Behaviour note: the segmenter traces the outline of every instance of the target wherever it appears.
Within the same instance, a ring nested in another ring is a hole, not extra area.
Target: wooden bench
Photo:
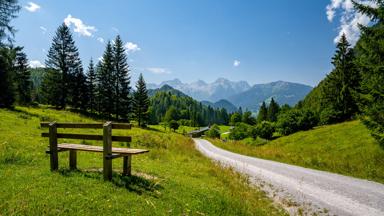
[[[105,124],[99,123],[71,123],[43,122],[39,125],[44,128],[49,128],[49,133],[42,133],[42,137],[49,137],[49,148],[46,153],[50,154],[50,166],[52,171],[58,170],[58,152],[69,151],[69,163],[70,169],[77,169],[77,151],[83,151],[103,153],[103,168],[104,180],[112,180],[112,159],[123,157],[123,175],[131,175],[131,159],[132,155],[147,153],[149,150],[125,148],[118,148],[112,147],[112,141],[131,142],[131,136],[112,136],[112,129],[130,129],[132,125],[128,124],[107,122]],[[80,128],[103,129],[103,135],[81,134],[57,133],[57,128]],[[98,146],[64,143],[58,144],[58,138],[92,140],[103,140],[103,146]]]

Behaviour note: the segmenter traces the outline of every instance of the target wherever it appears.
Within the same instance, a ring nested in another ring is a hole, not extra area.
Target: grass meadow
[[[371,136],[368,130],[360,121],[351,121],[338,124],[318,127],[312,130],[299,132],[288,136],[282,137],[272,141],[266,142],[260,139],[255,140],[249,139],[241,141],[233,141],[209,140],[217,146],[230,151],[246,155],[268,159],[315,169],[328,171],[384,183],[384,150]]]
[[[49,157],[45,153],[49,139],[40,137],[41,133],[47,130],[39,127],[40,121],[77,122],[95,122],[92,119],[66,111],[58,111],[47,108],[30,108],[16,107],[15,111],[0,109],[0,215],[145,215],[286,215],[285,211],[267,198],[264,193],[250,186],[248,178],[215,164],[195,150],[192,140],[177,133],[165,132],[155,128],[145,129],[134,128],[130,130],[113,130],[114,135],[130,135],[134,138],[132,143],[113,143],[116,147],[126,146],[149,149],[150,153],[143,155],[133,156],[132,163],[133,177],[122,177],[119,173],[122,169],[122,158],[113,160],[114,175],[112,182],[104,182],[101,171],[102,165],[102,154],[85,152],[78,152],[78,171],[68,171],[68,152],[59,153],[59,164],[60,170],[56,172],[49,172]],[[59,129],[59,131],[73,131],[92,134],[101,134],[102,130],[86,129]],[[75,140],[58,140],[84,144],[103,145],[98,142]]]

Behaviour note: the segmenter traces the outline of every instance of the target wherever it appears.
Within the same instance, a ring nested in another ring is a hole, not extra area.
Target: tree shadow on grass
[[[116,172],[113,172],[111,183],[118,187],[124,188],[131,192],[137,193],[139,195],[145,194],[157,197],[162,193],[158,191],[164,188],[159,184],[161,182],[154,177],[143,177],[140,175],[136,175],[126,176]],[[85,177],[99,180],[103,182],[103,173],[98,170],[71,170],[67,168],[62,168],[64,169],[59,169],[59,173],[63,176],[68,177],[72,177],[76,175],[80,175]]]

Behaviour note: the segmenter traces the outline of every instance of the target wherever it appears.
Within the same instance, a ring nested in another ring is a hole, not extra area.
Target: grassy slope
[[[257,146],[258,140],[254,145],[240,141],[235,141],[223,142],[219,140],[211,140],[215,145],[231,151],[247,155],[274,160],[297,165],[316,169],[329,171],[346,175],[373,180],[379,182],[384,183],[384,151],[370,135],[368,130],[358,121],[353,121],[334,125],[319,127],[311,131],[299,132],[289,136],[283,137],[267,143],[266,145]]]
[[[40,137],[40,133],[46,130],[39,127],[40,120],[53,120],[69,122],[88,122],[92,120],[68,112],[43,109],[36,109],[18,108],[21,112],[9,111],[0,109],[0,215],[39,215],[43,214],[56,215],[174,215],[277,215],[285,214],[281,209],[276,208],[264,194],[248,185],[248,180],[230,170],[221,168],[199,154],[194,148],[191,140],[181,135],[139,129],[135,128],[128,131],[114,131],[114,134],[131,134],[134,142],[130,146],[150,149],[150,154],[133,156],[133,177],[125,177],[115,174],[112,182],[103,182],[101,173],[96,171],[102,167],[101,154],[82,152],[78,153],[78,166],[81,171],[72,172],[68,171],[68,152],[59,153],[60,171],[55,173],[49,172],[49,158],[44,152],[47,146],[48,140]],[[121,171],[122,159],[115,159],[113,163],[114,169]],[[101,134],[101,130],[80,130],[76,132]],[[126,145],[123,143],[114,143],[118,146]]]

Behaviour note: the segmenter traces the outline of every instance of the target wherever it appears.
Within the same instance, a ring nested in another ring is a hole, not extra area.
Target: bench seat
[[[58,150],[76,150],[81,151],[98,152],[103,153],[103,146],[97,146],[89,145],[77,144],[61,143],[63,144],[58,144]],[[128,155],[132,155],[141,154],[149,152],[149,150],[140,149],[124,148],[120,148],[112,147],[112,152],[113,154]]]

